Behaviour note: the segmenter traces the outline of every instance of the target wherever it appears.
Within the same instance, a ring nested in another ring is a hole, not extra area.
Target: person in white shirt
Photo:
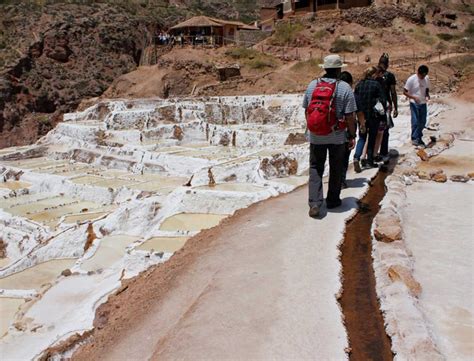
[[[409,77],[404,87],[404,95],[410,99],[411,119],[411,126],[412,130],[411,135],[412,144],[416,146],[426,146],[422,139],[424,129],[426,125],[427,115],[427,103],[430,99],[429,89],[430,87],[430,83],[428,75],[429,69],[426,65],[421,65],[418,69],[417,73]]]

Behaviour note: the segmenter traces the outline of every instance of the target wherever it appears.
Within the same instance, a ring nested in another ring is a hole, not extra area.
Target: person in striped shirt
[[[352,89],[347,83],[338,80],[344,65],[340,55],[330,55],[325,57],[324,62],[321,66],[325,69],[325,75],[320,79],[313,80],[308,86],[303,98],[303,108],[308,108],[310,102],[314,91],[319,81],[323,81],[331,83],[337,82],[334,97],[334,102],[337,119],[344,119],[347,125],[348,132],[344,129],[336,129],[327,135],[318,135],[314,134],[308,130],[308,136],[310,144],[309,194],[308,203],[310,208],[309,212],[309,216],[313,218],[319,217],[324,199],[322,178],[324,173],[327,155],[329,152],[329,178],[328,191],[326,201],[326,206],[329,210],[340,206],[342,202],[340,196],[343,174],[344,160],[346,149],[346,142],[349,142],[349,146],[353,149],[355,141],[355,113],[357,109],[356,103]]]

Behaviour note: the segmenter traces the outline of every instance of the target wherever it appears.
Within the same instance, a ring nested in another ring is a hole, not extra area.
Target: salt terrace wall
[[[0,352],[10,358],[29,359],[39,356],[44,349],[73,332],[81,332],[91,328],[95,308],[106,299],[106,295],[120,287],[120,278],[133,276],[152,265],[165,261],[190,238],[202,229],[214,226],[222,219],[255,202],[289,191],[307,181],[308,149],[301,134],[304,130],[304,119],[300,96],[275,95],[268,96],[227,97],[177,100],[173,99],[121,100],[103,101],[81,112],[64,115],[64,121],[34,145],[0,150],[0,171],[2,175],[0,186],[0,228],[4,259],[0,258],[0,308],[6,325],[0,327]],[[51,314],[43,311],[62,303],[63,313]],[[80,320],[73,316],[78,308],[82,310]],[[72,301],[65,305],[59,300],[65,296]],[[290,133],[301,135],[289,137]]]
[[[39,356],[46,348],[76,332],[91,330],[95,310],[106,297],[120,286],[121,279],[133,276],[152,265],[165,261],[202,229],[215,226],[224,218],[251,204],[292,190],[306,183],[308,167],[308,146],[304,138],[304,115],[301,107],[302,97],[297,95],[268,95],[237,97],[212,97],[196,99],[152,99],[103,101],[81,112],[66,114],[63,122],[34,145],[0,150],[0,235],[0,308],[4,322],[0,327],[0,353],[12,359],[30,359]],[[391,146],[396,147],[405,143],[409,132],[408,106],[404,104],[391,135]],[[59,307],[63,312],[53,314],[44,310]],[[432,105],[431,114],[440,110]]]

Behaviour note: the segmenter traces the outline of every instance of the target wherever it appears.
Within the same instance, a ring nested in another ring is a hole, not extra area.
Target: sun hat
[[[329,55],[324,58],[324,63],[318,65],[322,68],[327,69],[341,68],[347,66],[347,64],[344,64],[341,57],[340,56],[336,54],[331,54],[333,55]]]

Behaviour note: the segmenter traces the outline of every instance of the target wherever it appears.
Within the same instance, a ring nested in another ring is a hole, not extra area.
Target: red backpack
[[[313,133],[317,135],[327,135],[338,129],[345,129],[345,123],[337,121],[336,108],[334,103],[334,99],[338,82],[331,83],[320,80],[319,79],[313,92],[311,100],[306,110],[307,128]]]

